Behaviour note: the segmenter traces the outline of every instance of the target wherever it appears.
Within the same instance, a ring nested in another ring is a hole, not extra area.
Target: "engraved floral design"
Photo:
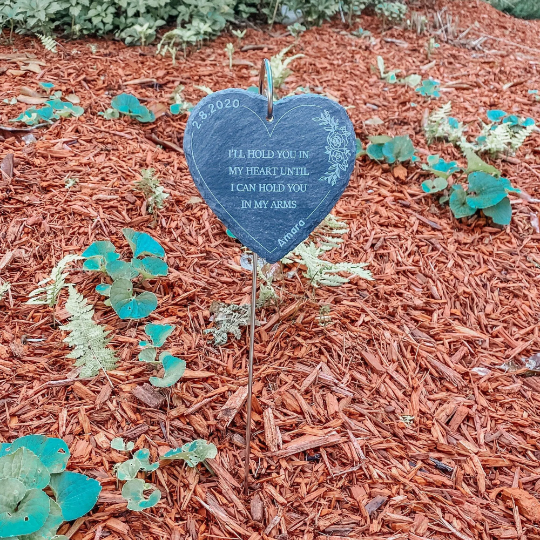
[[[331,186],[335,185],[340,178],[342,172],[347,170],[348,161],[351,151],[348,147],[350,134],[345,126],[339,126],[339,122],[325,110],[320,116],[312,119],[329,132],[327,138],[327,144],[325,148],[325,153],[329,156],[328,158],[331,165],[327,171],[319,180],[328,182]]]

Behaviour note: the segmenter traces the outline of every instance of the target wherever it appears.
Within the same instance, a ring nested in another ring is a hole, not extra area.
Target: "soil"
[[[93,512],[59,530],[74,540],[109,538],[328,538],[539,539],[540,455],[538,378],[523,370],[506,371],[502,364],[530,357],[539,350],[540,235],[537,203],[513,197],[513,223],[501,229],[479,215],[461,222],[419,188],[426,174],[417,166],[392,170],[364,157],[359,159],[350,184],[333,212],[350,226],[343,245],[327,254],[334,261],[367,262],[375,281],[353,278],[344,286],[312,288],[299,267],[290,264],[277,286],[281,305],[260,310],[255,347],[255,389],[250,492],[243,495],[246,366],[248,335],[217,348],[204,330],[211,327],[211,302],[249,303],[252,275],[239,264],[243,250],[197,195],[180,147],[187,117],[167,113],[173,89],[183,84],[185,99],[194,103],[204,97],[200,84],[215,90],[257,84],[260,61],[293,44],[290,54],[301,54],[280,94],[302,87],[334,96],[346,107],[364,146],[370,134],[410,135],[421,158],[436,153],[465,165],[462,154],[447,142],[427,146],[421,124],[431,110],[451,100],[455,117],[475,124],[491,108],[540,119],[540,105],[528,91],[540,88],[538,38],[540,23],[515,20],[476,0],[442,3],[428,17],[451,22],[437,37],[440,46],[428,60],[425,49],[430,35],[399,29],[382,30],[376,17],[364,16],[352,29],[338,20],[307,31],[296,41],[281,28],[248,31],[240,46],[261,45],[235,54],[231,71],[224,47],[235,38],[227,34],[175,61],[155,55],[155,46],[140,48],[105,40],[59,41],[58,54],[47,52],[35,38],[16,36],[14,46],[0,46],[1,55],[35,55],[38,64],[0,56],[1,99],[20,96],[22,85],[38,91],[38,82],[51,82],[66,95],[77,94],[86,113],[31,132],[37,141],[28,145],[10,121],[29,105],[3,105],[0,109],[0,159],[14,153],[14,171],[0,179],[0,278],[12,285],[0,308],[0,443],[32,432],[65,438],[71,450],[70,468],[100,480],[103,490]],[[160,299],[151,321],[177,325],[167,344],[172,353],[186,360],[190,375],[156,397],[144,392],[153,370],[137,360],[144,323],[121,321],[94,290],[101,278],[77,268],[67,278],[95,306],[95,320],[111,331],[111,344],[120,359],[117,369],[93,379],[78,379],[60,325],[67,320],[64,291],[56,308],[27,305],[28,295],[65,254],[79,254],[94,241],[109,239],[127,255],[124,226],[149,233],[164,246],[171,274],[147,285]],[[152,460],[192,439],[205,438],[218,446],[218,457],[193,471],[176,461],[147,477],[163,493],[159,505],[142,513],[128,512],[112,467],[127,457],[109,447],[117,435],[150,450]],[[540,198],[539,136],[536,132],[515,156],[493,162],[504,175],[533,198]],[[417,73],[441,81],[441,99],[427,100],[404,85],[388,85],[374,71],[378,54],[402,76]],[[106,120],[102,117],[114,94],[132,92],[159,117],[151,125],[128,119]],[[142,168],[154,168],[170,198],[166,207],[154,217],[134,185]],[[359,25],[373,33],[374,42],[350,35]],[[319,315],[329,309],[330,321],[321,326]],[[69,191],[65,179],[79,181]]]

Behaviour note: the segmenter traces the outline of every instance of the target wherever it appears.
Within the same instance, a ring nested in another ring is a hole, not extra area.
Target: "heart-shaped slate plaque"
[[[200,193],[217,216],[242,243],[269,262],[277,262],[304,240],[329,213],[345,189],[354,168],[356,149],[354,129],[345,109],[337,103],[323,96],[305,95],[288,97],[274,103],[273,120],[266,120],[267,98],[241,89],[228,89],[211,94],[200,101],[190,114],[184,137],[184,149],[191,174]]]

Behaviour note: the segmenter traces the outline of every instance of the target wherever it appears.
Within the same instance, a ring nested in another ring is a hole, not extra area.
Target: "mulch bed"
[[[33,53],[43,62],[40,73],[15,74],[19,64],[0,59],[2,99],[17,96],[21,85],[37,88],[37,81],[50,81],[65,94],[77,93],[86,114],[33,132],[38,142],[26,145],[20,132],[0,131],[0,158],[11,151],[15,157],[14,177],[0,184],[0,277],[13,285],[0,310],[0,442],[33,432],[63,437],[71,448],[70,468],[99,479],[104,489],[93,512],[60,530],[75,540],[110,538],[315,538],[494,538],[540,538],[535,522],[539,520],[540,492],[539,379],[503,371],[500,364],[528,357],[539,350],[540,235],[533,226],[539,207],[518,199],[511,225],[501,230],[479,217],[460,223],[420,189],[421,169],[410,167],[405,179],[395,178],[389,169],[362,158],[334,213],[351,227],[343,245],[329,254],[336,261],[368,262],[376,281],[353,280],[342,287],[313,289],[299,272],[276,283],[282,305],[262,310],[255,345],[255,390],[250,495],[242,492],[245,408],[238,398],[247,383],[247,334],[216,349],[203,330],[211,326],[209,308],[213,301],[248,303],[252,277],[240,264],[241,249],[198,196],[182,153],[164,142],[181,147],[186,117],[161,116],[151,125],[123,119],[108,121],[98,115],[121,90],[135,93],[148,107],[166,103],[176,85],[185,84],[185,99],[196,103],[205,94],[193,86],[206,85],[214,90],[255,84],[260,61],[295,41],[278,26],[271,33],[249,29],[243,43],[266,48],[235,53],[231,72],[223,46],[234,38],[225,35],[175,63],[154,55],[155,47],[131,48],[106,40],[62,41],[57,55],[45,51],[35,39],[16,37],[15,47],[0,47],[0,54]],[[540,107],[526,91],[540,88],[538,23],[514,20],[475,0],[447,3],[458,30],[455,44],[443,42],[430,61],[424,52],[428,36],[394,28],[382,34],[377,19],[363,16],[362,25],[373,32],[376,44],[351,36],[340,22],[305,31],[292,51],[306,56],[296,61],[286,86],[323,89],[348,106],[357,134],[365,144],[368,134],[409,134],[423,157],[432,152],[463,162],[462,156],[449,144],[427,145],[420,126],[428,111],[452,99],[454,116],[466,121],[484,118],[486,109],[497,108],[540,120]],[[150,320],[177,324],[168,349],[186,360],[191,373],[150,405],[144,389],[152,370],[137,360],[143,324],[121,321],[93,290],[100,278],[75,270],[68,279],[96,306],[96,321],[108,327],[121,363],[110,375],[114,389],[103,375],[90,380],[73,379],[73,363],[54,320],[65,321],[64,292],[54,315],[48,307],[26,305],[27,295],[63,255],[82,252],[94,240],[109,239],[127,253],[122,227],[146,231],[159,240],[166,250],[170,276],[152,283],[160,303]],[[198,437],[216,443],[219,456],[206,468],[190,470],[176,463],[160,469],[150,479],[164,495],[158,506],[142,513],[128,512],[111,467],[126,458],[110,448],[110,440],[119,435],[149,449],[154,460],[169,449]],[[540,158],[536,133],[515,157],[497,163],[504,175],[535,198],[540,197]],[[408,87],[388,85],[370,70],[380,54],[389,68],[441,80],[443,98],[429,103]],[[171,196],[167,207],[154,219],[133,186],[142,167],[154,167]],[[0,124],[6,125],[27,106],[17,105],[0,108]],[[330,324],[319,325],[320,307],[330,306]],[[363,123],[375,115],[385,122],[378,127]],[[67,191],[64,179],[77,177],[79,184]],[[239,406],[230,414],[230,399]],[[98,45],[93,55],[86,44]]]

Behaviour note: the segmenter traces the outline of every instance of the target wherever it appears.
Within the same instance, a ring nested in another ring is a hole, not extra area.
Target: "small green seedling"
[[[370,158],[379,161],[385,161],[390,164],[394,164],[398,162],[402,163],[408,161],[416,162],[419,159],[414,155],[415,151],[413,144],[408,135],[403,136],[391,137],[385,135],[381,136],[373,136],[369,138],[372,143],[367,146],[366,153]]]
[[[16,118],[10,120],[10,122],[22,122],[29,126],[33,126],[42,123],[50,123],[61,118],[66,118],[70,116],[79,117],[84,113],[84,109],[69,102],[64,102],[59,99],[55,99],[45,102],[43,107],[37,108],[33,106],[27,109]]]
[[[151,464],[149,461],[149,452],[146,448],[137,451],[132,458],[122,463],[115,465],[113,469],[118,479],[122,481],[126,481],[122,489],[122,495],[128,502],[128,510],[141,511],[155,506],[161,500],[161,493],[158,489],[154,489],[152,493],[146,498],[143,492],[152,490],[155,486],[148,484],[142,479],[136,478],[140,471],[151,473],[159,468],[159,462]],[[134,443],[130,442],[126,444],[122,438],[118,437],[111,441],[111,447],[119,451],[130,452],[134,447]]]
[[[249,325],[250,304],[244,304],[240,305],[234,304],[230,304],[214,301],[210,307],[210,312],[213,317],[214,327],[209,329],[204,330],[204,334],[212,334],[214,341],[214,345],[219,346],[226,344],[228,339],[228,334],[232,334],[237,339],[241,339],[241,327]]]
[[[395,70],[388,72],[386,72],[385,64],[384,60],[381,56],[377,56],[377,66],[380,74],[380,78],[391,84],[397,83],[397,79],[396,75],[402,70]]]
[[[193,109],[193,104],[184,100],[183,93],[184,89],[184,85],[178,85],[171,96],[173,103],[170,107],[170,112],[175,115],[180,114],[180,115],[188,113]]]
[[[146,449],[142,449],[134,453],[133,458],[119,464],[115,465],[114,469],[118,479],[124,481],[131,480],[137,477],[138,471],[153,472],[159,467],[159,462],[150,463],[149,459],[150,451]]]
[[[64,180],[65,186],[65,187],[68,191],[79,183],[79,179],[72,177],[68,177]]]
[[[168,264],[163,260],[165,253],[162,246],[148,234],[139,232],[127,228],[122,230],[133,252],[133,257],[130,262],[120,260],[113,244],[108,241],[102,241],[94,242],[82,255],[86,260],[83,266],[84,270],[103,272],[113,279],[112,285],[101,284],[96,287],[97,292],[110,298],[105,304],[111,305],[121,319],[139,319],[148,316],[157,306],[157,298],[154,293],[146,291],[134,295],[132,278],[151,279],[161,276],[166,276],[168,272]]]
[[[431,60],[432,55],[436,49],[440,47],[440,46],[436,41],[435,37],[431,37],[426,44],[426,55],[428,60]]]
[[[295,22],[294,24],[288,26],[287,29],[290,34],[296,39],[298,39],[301,34],[306,31],[307,28],[299,22]]]
[[[233,43],[227,43],[224,49],[228,56],[229,62],[229,69],[232,70],[233,62],[234,47]]]
[[[242,39],[245,37],[247,30],[232,30],[232,34],[237,38],[238,46],[242,45],[241,44]]]
[[[207,440],[200,439],[185,444],[179,448],[173,449],[164,454],[162,458],[163,461],[169,461],[181,459],[184,460],[189,467],[194,467],[207,459],[214,459],[217,455],[217,449],[215,445],[206,441]]]
[[[150,382],[153,386],[160,387],[169,387],[175,384],[184,374],[186,367],[185,361],[175,357],[168,351],[162,351],[157,362],[157,349],[161,347],[174,330],[176,326],[165,324],[163,325],[150,323],[145,326],[145,331],[151,341],[142,341],[138,344],[143,348],[138,357],[140,361],[147,362],[156,365],[162,364],[165,372],[163,378],[151,377]]]
[[[440,89],[440,83],[436,81],[432,80],[423,80],[421,87],[416,88],[416,92],[420,93],[422,96],[432,98],[439,98],[440,96],[439,87]]]
[[[150,377],[149,381],[153,386],[161,388],[170,387],[177,383],[184,373],[186,368],[186,362],[182,359],[175,357],[167,351],[165,351],[160,354],[160,362],[162,363],[164,370],[164,374],[162,378],[156,377]]]
[[[127,500],[127,509],[138,512],[156,506],[159,502],[161,498],[161,492],[152,485],[147,483],[141,479],[136,478],[126,482],[121,490],[122,497]],[[144,492],[152,490],[152,492],[146,498]]]
[[[137,477],[140,472],[149,473],[153,472],[159,468],[161,462],[149,463],[149,450],[144,449],[136,452],[132,458],[113,467],[118,480],[126,482],[122,489],[122,495],[128,502],[128,510],[141,511],[155,506],[161,500],[161,492],[152,485]],[[217,457],[217,448],[213,444],[203,440],[195,440],[180,447],[169,451],[162,458],[162,462],[166,464],[179,459],[184,460],[189,467],[194,467],[208,459]],[[111,444],[115,443],[114,448],[123,451],[129,451],[133,449],[132,443],[125,444],[122,438],[115,438]],[[147,497],[144,492],[150,492]]]
[[[536,89],[532,89],[528,91],[529,96],[530,95],[533,95],[534,100],[536,101],[540,101],[540,95],[538,90]]]
[[[120,114],[126,115],[143,123],[153,122],[155,119],[154,113],[144,106],[140,104],[139,100],[134,95],[123,93],[114,97],[111,102],[111,108],[107,109],[104,113],[99,113],[107,119],[112,119],[119,118]]]
[[[34,305],[48,305],[51,309],[56,305],[59,296],[62,289],[68,286],[66,280],[68,273],[64,272],[69,265],[75,261],[83,258],[80,256],[70,254],[61,259],[51,272],[51,276],[43,280],[38,283],[39,287],[31,292],[27,304]]]
[[[111,442],[111,448],[112,448],[118,451],[130,452],[132,451],[134,447],[134,443],[130,442],[126,443],[121,437],[115,437]]]
[[[84,475],[65,470],[70,454],[67,444],[61,439],[48,437],[41,435],[29,435],[15,440],[11,443],[0,444],[0,478],[2,478],[2,492],[0,496],[0,538],[17,538],[32,540],[50,540],[55,537],[57,531],[64,521],[72,521],[81,517],[90,511],[96,503],[101,491],[100,483]]]
[[[423,191],[427,193],[436,193],[442,191],[448,187],[448,178],[453,174],[461,170],[455,161],[451,162],[447,162],[438,155],[430,155],[427,160],[428,163],[422,165],[422,169],[430,172],[436,176],[434,178],[424,181],[421,185]]]
[[[166,324],[163,325],[150,323],[145,326],[144,331],[149,336],[150,341],[145,340],[139,342],[139,346],[143,348],[138,357],[140,361],[152,363],[156,361],[157,353],[157,349],[162,346],[167,338],[171,335],[175,328],[175,326]]]
[[[286,78],[292,74],[292,70],[288,68],[294,60],[306,56],[302,54],[297,54],[287,58],[285,56],[294,45],[294,44],[283,49],[276,55],[271,57],[270,62],[274,88],[277,91],[283,84]]]

